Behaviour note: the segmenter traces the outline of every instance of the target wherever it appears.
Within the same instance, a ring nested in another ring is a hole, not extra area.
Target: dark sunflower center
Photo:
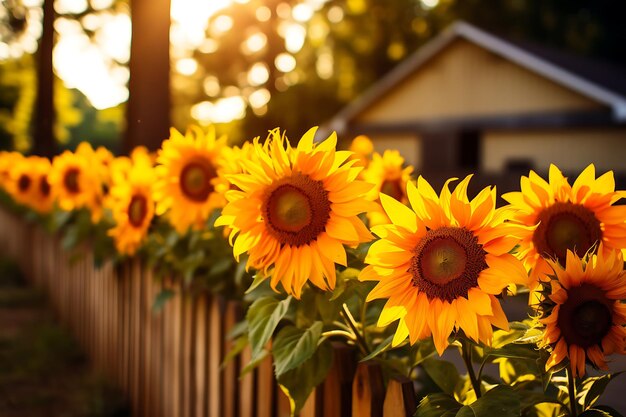
[[[50,195],[51,189],[50,185],[46,176],[42,176],[40,180],[39,185],[40,191],[43,196],[46,197]]]
[[[558,320],[558,326],[565,340],[569,344],[575,344],[583,348],[587,348],[597,344],[601,344],[602,340],[608,333],[612,325],[612,318],[611,305],[609,301],[602,290],[597,287],[588,284],[584,284],[578,287],[572,288],[568,291],[568,299],[560,308]]]
[[[143,223],[148,211],[147,200],[143,195],[134,195],[131,199],[130,203],[128,207],[128,216],[130,224],[136,227],[140,227]]]
[[[322,181],[316,181],[305,175],[295,174],[278,182],[268,189],[262,205],[262,211],[268,231],[283,245],[298,246],[305,245],[316,239],[318,235],[324,231],[327,222],[330,217],[330,203],[328,199],[328,192],[324,189]]]
[[[451,227],[442,227],[437,229],[429,230],[416,246],[409,271],[412,275],[413,285],[425,293],[431,300],[436,298],[450,302],[459,297],[467,297],[468,290],[477,286],[477,282],[480,272],[488,267],[485,257],[486,253],[478,241],[477,237],[465,228]]]
[[[216,170],[208,160],[202,159],[186,164],[181,173],[179,181],[181,189],[184,195],[190,199],[197,202],[205,202],[214,189],[211,180],[216,177]]]
[[[24,192],[28,190],[30,186],[31,182],[31,181],[30,177],[24,174],[23,174],[19,177],[18,182],[18,189],[22,192]]]
[[[400,179],[395,180],[385,180],[381,187],[381,192],[390,196],[399,201],[403,200],[404,194]]]
[[[533,234],[533,241],[539,254],[557,258],[561,264],[565,266],[566,253],[568,249],[575,252],[581,258],[593,245],[602,239],[602,233],[599,222],[593,212],[581,205],[558,202],[540,212],[537,220],[541,222]]]
[[[79,170],[75,168],[72,168],[67,170],[64,176],[63,181],[65,188],[71,193],[76,193],[80,192],[78,179],[79,174]]]

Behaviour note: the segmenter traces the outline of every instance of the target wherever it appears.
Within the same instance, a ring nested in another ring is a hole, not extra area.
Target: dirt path
[[[0,417],[124,417],[131,416],[119,392],[91,372],[84,356],[70,335],[56,323],[43,295],[23,284],[13,267],[8,268],[6,262],[0,261]]]

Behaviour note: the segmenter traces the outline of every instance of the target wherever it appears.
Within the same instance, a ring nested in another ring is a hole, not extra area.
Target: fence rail
[[[81,257],[63,250],[58,238],[0,208],[0,249],[2,253],[16,260],[32,284],[46,291],[61,322],[71,330],[92,361],[94,368],[119,385],[129,399],[134,415],[144,417],[281,417],[290,415],[288,399],[279,388],[274,378],[271,360],[267,359],[252,372],[240,377],[240,371],[250,361],[251,351],[246,350],[236,359],[222,367],[223,359],[231,347],[227,335],[244,313],[239,303],[207,294],[191,293],[177,286],[174,280],[165,279],[161,282],[154,279],[152,272],[136,258],[115,267],[110,263],[94,269],[93,258],[87,245],[79,250]],[[301,417],[392,417],[412,416],[417,406],[412,381],[390,380],[385,389],[380,368],[374,363],[356,363],[351,347],[336,345],[334,362],[327,378],[311,395],[300,413]],[[152,305],[156,295],[164,288],[175,290],[179,295],[169,300],[161,311],[153,312]]]

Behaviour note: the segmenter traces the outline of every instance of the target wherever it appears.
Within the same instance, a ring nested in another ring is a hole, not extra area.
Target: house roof
[[[329,123],[329,128],[338,131],[344,131],[348,122],[378,100],[395,86],[417,71],[432,58],[456,40],[461,39],[471,42],[493,53],[503,57],[528,70],[538,74],[556,83],[605,105],[611,109],[613,120],[617,122],[626,122],[626,71],[621,71],[606,64],[533,44],[507,40],[484,31],[470,24],[461,21],[454,24],[438,36],[423,46],[401,63],[361,96],[338,113]]]

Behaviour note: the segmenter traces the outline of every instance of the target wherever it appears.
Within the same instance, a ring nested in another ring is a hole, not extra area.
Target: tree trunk
[[[39,155],[51,157],[55,154],[55,141],[53,128],[55,115],[54,114],[53,88],[54,80],[52,58],[53,53],[54,23],[55,14],[54,13],[53,0],[45,0],[43,4],[43,13],[42,34],[38,50],[36,67],[37,75],[37,97],[35,107],[34,116],[33,153]]]
[[[145,146],[150,150],[156,150],[169,135],[170,120],[169,61],[170,0],[131,0],[132,36],[130,64],[129,99],[127,106],[127,123],[124,147],[126,152],[139,145]]]

